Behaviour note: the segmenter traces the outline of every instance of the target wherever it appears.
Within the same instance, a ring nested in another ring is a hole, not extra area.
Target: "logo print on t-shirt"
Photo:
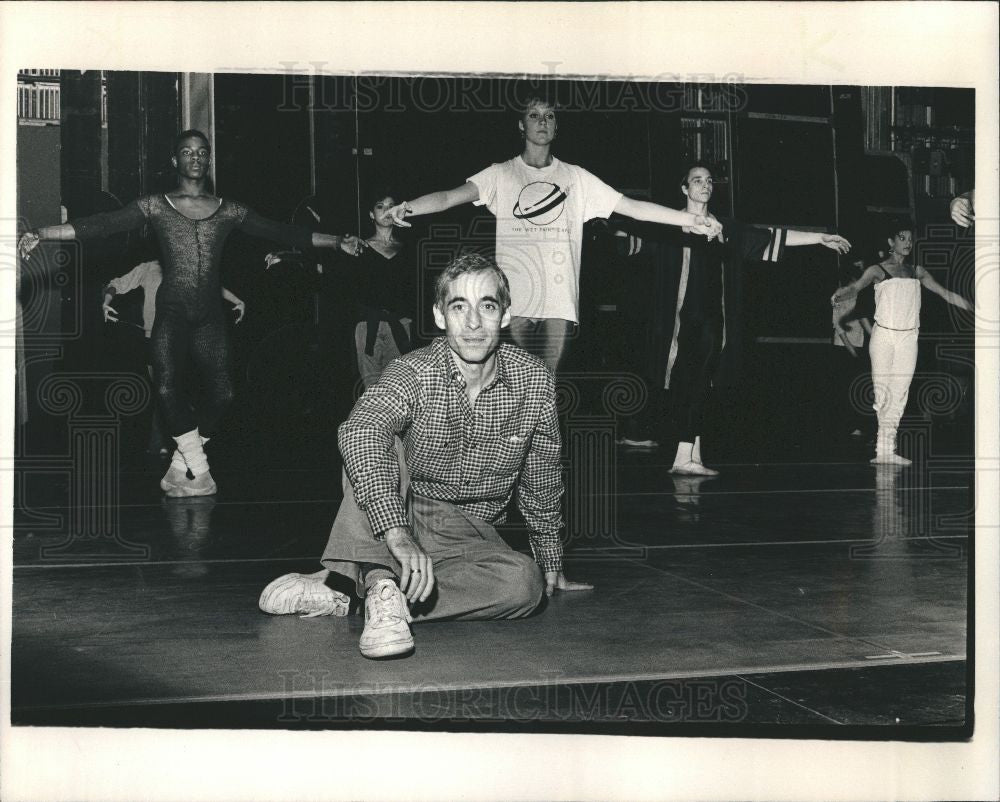
[[[550,224],[559,218],[563,212],[567,195],[558,185],[548,182],[539,181],[530,183],[523,187],[512,211],[513,216],[517,219],[526,220],[534,225],[542,226]]]

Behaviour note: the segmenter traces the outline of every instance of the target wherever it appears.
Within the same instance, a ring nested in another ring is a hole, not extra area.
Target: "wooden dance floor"
[[[942,733],[966,725],[969,541],[972,532],[973,476],[968,467],[876,469],[861,461],[722,465],[724,476],[707,480],[671,477],[666,454],[618,451],[610,497],[568,483],[591,534],[569,544],[567,576],[595,584],[591,593],[557,595],[538,616],[515,622],[426,624],[415,626],[416,653],[408,659],[373,663],[356,649],[363,619],[274,617],[258,612],[257,597],[266,583],[281,573],[314,571],[338,505],[339,477],[306,470],[219,472],[220,494],[213,499],[161,500],[156,487],[157,465],[122,475],[117,543],[64,542],[68,512],[57,484],[25,489],[16,522],[13,599],[12,712],[14,724],[204,727],[476,727],[498,729],[549,725],[583,732],[693,730],[730,725],[837,727],[867,725],[939,726]],[[513,524],[504,532],[516,548],[526,548],[524,531]]]

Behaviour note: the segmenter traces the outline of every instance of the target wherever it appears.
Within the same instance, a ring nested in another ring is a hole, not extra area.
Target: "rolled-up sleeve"
[[[518,505],[530,529],[529,540],[535,560],[544,571],[557,571],[562,569],[563,546],[559,536],[563,525],[561,513],[561,498],[564,489],[562,477],[561,454],[561,439],[553,390],[552,397],[546,401],[537,426],[532,437],[518,490]]]
[[[403,501],[399,494],[400,472],[399,459],[395,446],[395,438],[409,428],[419,388],[411,369],[399,362],[387,367],[378,382],[365,392],[338,431],[338,442],[348,476],[352,484],[358,507],[367,514],[371,528],[377,539],[381,539],[389,528],[409,525]]]
[[[144,262],[137,265],[127,273],[123,275],[112,279],[107,283],[103,289],[104,293],[114,295],[121,294],[125,294],[144,284],[151,269],[159,266],[157,262]]]

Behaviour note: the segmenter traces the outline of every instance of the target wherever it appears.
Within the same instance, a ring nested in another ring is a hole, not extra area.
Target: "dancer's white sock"
[[[183,473],[186,473],[188,466],[179,447],[173,451],[170,467],[176,471]],[[209,441],[210,437],[200,436],[201,442],[203,446]]]
[[[172,455],[170,466],[170,468],[181,473],[186,473],[187,469],[187,465],[181,452],[180,448],[175,448]]]
[[[682,441],[678,443],[676,455],[675,454],[674,466],[682,465],[692,461],[694,443]]]
[[[187,467],[196,478],[209,471],[208,461],[203,449],[202,440],[197,429],[196,429],[174,438],[182,455]]]
[[[693,446],[692,451],[692,455],[691,459],[697,463],[702,464],[701,449],[701,440],[700,436],[696,436]]]

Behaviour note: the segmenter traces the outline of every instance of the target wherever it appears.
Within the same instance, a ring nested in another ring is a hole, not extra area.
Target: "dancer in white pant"
[[[922,285],[951,304],[972,311],[972,304],[961,296],[944,288],[921,267],[908,264],[906,260],[912,249],[912,230],[908,227],[893,226],[894,230],[888,238],[889,248],[887,257],[879,264],[868,267],[858,280],[834,293],[831,299],[834,306],[855,295],[862,289],[874,283],[875,301],[875,323],[869,346],[875,395],[874,407],[878,420],[878,431],[874,463],[908,465],[912,462],[896,453],[896,432],[907,402],[909,386],[916,366]]]

